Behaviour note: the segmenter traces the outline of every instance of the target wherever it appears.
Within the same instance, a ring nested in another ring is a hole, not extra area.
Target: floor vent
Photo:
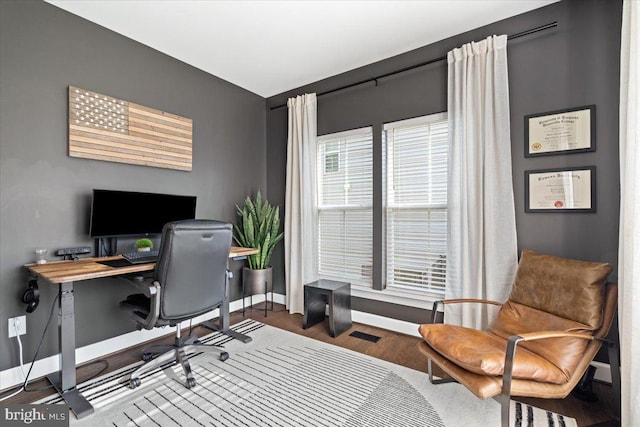
[[[355,331],[349,334],[351,336],[365,340],[376,343],[381,339],[381,337],[373,335],[358,331]]]

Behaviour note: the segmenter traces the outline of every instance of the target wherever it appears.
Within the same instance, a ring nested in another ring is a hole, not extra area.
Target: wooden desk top
[[[150,271],[155,268],[155,263],[138,264],[134,264],[122,267],[112,267],[98,262],[103,261],[122,259],[120,255],[116,256],[84,258],[76,261],[54,261],[43,264],[28,264],[24,266],[32,273],[47,280],[52,283],[61,283],[115,276],[132,273]],[[232,258],[250,255],[258,253],[257,249],[232,246],[228,257]]]
[[[232,258],[257,254],[260,250],[252,248],[238,247],[232,246],[230,250],[230,252],[229,257]]]

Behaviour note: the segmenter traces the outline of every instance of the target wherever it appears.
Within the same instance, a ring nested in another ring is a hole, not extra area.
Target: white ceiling
[[[48,2],[262,96],[267,97],[408,51],[493,22],[553,3],[558,0],[503,0],[343,1],[294,1],[132,0],[126,1],[104,0],[47,0]]]

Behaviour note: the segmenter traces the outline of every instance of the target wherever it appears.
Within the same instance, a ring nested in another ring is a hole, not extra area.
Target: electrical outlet
[[[8,318],[8,338],[14,337],[17,335],[22,335],[26,334],[26,315],[20,316],[13,318]],[[17,329],[17,334],[15,333]]]

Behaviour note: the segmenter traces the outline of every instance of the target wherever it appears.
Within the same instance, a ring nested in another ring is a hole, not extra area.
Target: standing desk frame
[[[106,277],[115,277],[128,274],[155,270],[155,263],[141,264],[134,264],[122,267],[111,267],[99,262],[123,258],[119,256],[103,257],[87,258],[74,261],[60,261],[43,264],[31,264],[25,265],[30,274],[37,279],[41,278],[53,284],[58,284],[59,308],[59,339],[60,371],[47,375],[48,379],[68,405],[78,419],[88,416],[94,412],[94,408],[79,391],[76,387],[76,358],[74,293],[73,288],[74,282]],[[201,323],[206,327],[223,333],[247,343],[252,339],[229,329],[229,297],[227,293],[220,308],[219,325],[209,321]],[[248,255],[256,254],[258,250],[250,248],[232,247],[228,258],[243,259]]]

